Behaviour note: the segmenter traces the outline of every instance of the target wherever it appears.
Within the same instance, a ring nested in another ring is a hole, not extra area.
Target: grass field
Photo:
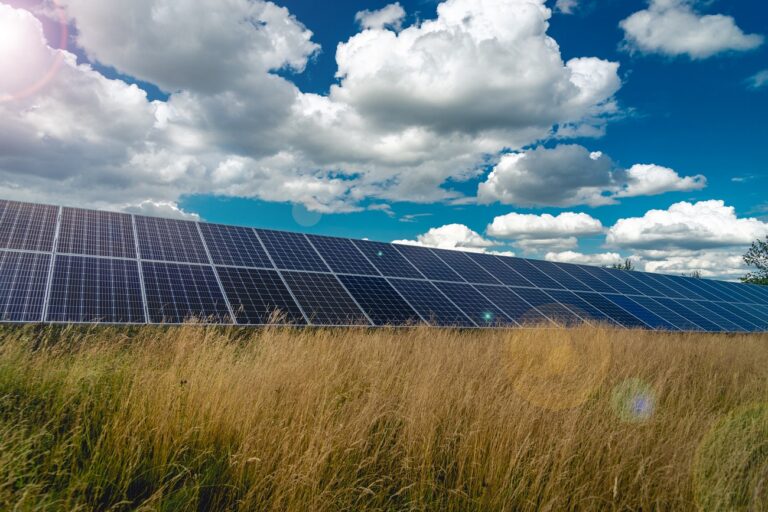
[[[0,510],[8,510],[492,510],[768,510],[768,335],[740,336],[650,333],[584,327],[569,330],[465,331],[421,329],[379,330],[296,330],[276,328],[242,331],[189,326],[178,328],[1,328],[0,333]]]

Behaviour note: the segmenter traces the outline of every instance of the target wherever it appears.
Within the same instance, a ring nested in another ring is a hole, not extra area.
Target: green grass
[[[768,335],[667,334],[585,327],[568,330],[466,331],[422,329],[364,330],[295,330],[278,328],[244,331],[187,326],[178,328],[0,328],[0,510],[644,510],[768,510]]]

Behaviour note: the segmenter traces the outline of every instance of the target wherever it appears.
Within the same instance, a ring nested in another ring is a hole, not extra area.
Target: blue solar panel
[[[0,200],[0,248],[11,249],[49,252],[53,249],[59,207]]]
[[[329,267],[336,273],[343,273],[376,276],[380,275],[378,271],[373,267],[349,239],[336,238],[307,235],[314,248],[319,252]]]
[[[278,269],[329,272],[328,268],[314,248],[303,234],[268,230],[255,230]]]
[[[46,321],[55,322],[124,323],[145,323],[145,319],[139,274],[138,263],[133,260],[57,255],[55,261]]]
[[[755,294],[748,286],[738,283],[733,283],[718,281],[710,281],[713,286],[735,298],[734,302],[753,303],[761,304],[762,302],[760,296]]]
[[[756,331],[760,331],[765,330],[768,323],[768,317],[765,321],[760,319],[753,310],[747,309],[747,305],[741,304],[717,303],[717,307],[740,319],[740,323],[746,326],[752,326],[747,328],[747,330]]]
[[[589,323],[599,323],[609,325],[620,325],[608,315],[587,300],[573,292],[565,290],[554,290],[546,292],[552,297],[572,311],[583,320]]]
[[[696,301],[703,310],[711,312],[709,318],[713,320],[730,332],[745,331],[753,331],[755,326],[745,321],[739,316],[734,315],[729,311],[722,308],[716,303],[709,301]]]
[[[364,314],[334,275],[302,272],[283,272],[283,276],[291,291],[312,325],[370,325]]]
[[[621,270],[611,269],[603,269],[613,277],[627,283],[630,286],[636,290],[641,294],[651,297],[658,297],[665,296],[661,288],[658,284],[647,277],[647,274],[641,272]]]
[[[229,267],[217,267],[217,272],[238,324],[245,325],[286,324],[298,325],[306,323],[301,311],[277,271],[272,270]]]
[[[515,325],[514,321],[510,319],[496,306],[469,284],[451,283],[439,282],[435,285],[479,326],[490,326]]]
[[[585,271],[593,275],[605,283],[615,291],[607,293],[618,293],[628,295],[644,295],[645,293],[634,285],[630,280],[625,277],[632,272],[613,269],[611,270],[598,267],[591,267],[581,266]]]
[[[703,297],[697,293],[695,289],[688,284],[686,279],[664,274],[657,274],[653,276],[658,281],[662,282],[669,288],[671,288],[686,298],[694,300],[703,300]]]
[[[736,293],[729,287],[723,286],[719,286],[720,283],[706,279],[697,279],[697,285],[706,289],[710,294],[714,295],[714,298],[709,299],[718,302],[731,302],[735,303],[742,302],[745,300],[749,300],[746,296]]]
[[[524,288],[510,287],[510,289],[547,318],[559,325],[574,325],[583,323],[582,319],[567,307],[561,304],[545,292],[541,290],[533,288]]]
[[[681,314],[659,302],[660,298],[654,299],[655,298],[633,296],[632,300],[669,323],[680,330],[689,331],[702,331],[703,328],[691,321],[688,317]]]
[[[659,297],[678,298],[685,298],[687,295],[674,284],[676,283],[670,283],[664,280],[664,276],[660,274],[642,273],[636,273],[636,276],[642,279],[659,292]]]
[[[744,312],[749,315],[750,320],[755,322],[759,326],[761,330],[768,330],[768,306],[751,304],[740,304],[736,306],[732,306],[744,311]]]
[[[724,298],[722,294],[713,294],[707,286],[703,283],[704,279],[694,278],[675,278],[679,280],[680,284],[688,287],[694,293],[706,300],[715,301],[723,300]]]
[[[253,229],[250,228],[201,223],[199,226],[214,265],[222,265],[272,269],[273,266]]]
[[[414,280],[391,278],[390,283],[429,324],[434,326],[457,327],[472,327],[476,325],[463,313],[441,292],[431,282]]]
[[[617,290],[608,284],[606,276],[595,272],[589,272],[590,268],[578,265],[566,264],[559,264],[559,266],[593,290],[606,293],[617,293]],[[599,268],[593,267],[594,270],[600,270]]]
[[[755,303],[761,304],[768,305],[768,286],[762,286],[750,284],[743,284],[737,286],[744,286],[747,292],[753,295],[759,302]]]
[[[410,263],[407,261],[394,245],[378,242],[355,240],[352,242],[384,276],[391,277],[412,278],[423,279],[423,275]]]
[[[507,258],[494,255],[479,253],[466,253],[470,258],[492,275],[499,281],[506,285],[513,286],[534,286],[530,282],[502,261]]]
[[[535,267],[527,260],[516,258],[500,258],[504,263],[521,275],[535,287],[549,289],[565,289],[562,285]]]
[[[396,249],[404,256],[428,279],[456,282],[464,282],[464,279],[455,272],[444,262],[439,258],[429,248],[405,245],[395,245]]]
[[[713,332],[721,332],[726,329],[711,321],[706,317],[701,314],[708,315],[708,311],[703,311],[694,301],[683,299],[658,298],[656,301],[677,313],[681,316],[697,325],[703,330]]]
[[[133,226],[131,216],[126,214],[70,208],[63,208],[62,212],[57,249],[57,253],[63,253],[136,259],[136,246],[133,234]]]
[[[436,255],[447,264],[458,274],[468,282],[472,283],[487,284],[503,284],[495,278],[476,263],[463,252],[459,251],[447,250],[433,249]]]
[[[372,321],[375,325],[382,326],[414,325],[422,322],[421,318],[384,278],[363,276],[341,275],[339,279]]]
[[[147,305],[151,323],[180,323],[193,320],[208,323],[232,323],[232,319],[212,268],[208,266],[170,263],[142,262],[142,271],[145,285]]]
[[[564,266],[556,263],[545,261],[530,261],[530,263],[565,287],[566,289],[574,291],[593,291],[587,284],[576,278],[565,270]]]
[[[0,251],[0,322],[41,322],[44,306],[44,299],[50,264],[50,255],[46,254],[23,253]]]
[[[646,328],[651,327],[643,321],[622,307],[618,305],[601,294],[585,292],[577,292],[577,295],[600,310],[613,320],[624,327],[629,328]]]
[[[509,288],[500,286],[484,285],[476,285],[477,289],[494,304],[500,308],[504,313],[518,324],[528,326],[551,325],[551,321],[525,300]]]
[[[606,294],[605,297],[612,302],[643,322],[650,327],[654,329],[673,331],[679,330],[675,325],[663,318],[660,314],[661,305],[652,306],[647,301],[645,306],[640,304],[637,297],[631,297],[615,294]]]
[[[135,218],[140,256],[145,260],[198,263],[208,263],[208,258],[195,222],[136,216]]]

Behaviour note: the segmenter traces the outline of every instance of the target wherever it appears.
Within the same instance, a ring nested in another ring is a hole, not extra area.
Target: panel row
[[[36,322],[42,319],[52,322],[157,323],[181,323],[193,319],[209,323],[234,323],[245,325],[280,323],[298,325],[412,325],[423,323],[435,326],[480,327],[601,323],[630,328],[716,332],[763,331],[768,329],[768,305],[735,304],[687,298],[632,296],[609,292],[549,290],[498,284],[480,284],[341,274],[163,262],[139,262],[135,260],[62,255],[56,256],[51,270],[51,256],[46,254],[0,251],[0,321]]]

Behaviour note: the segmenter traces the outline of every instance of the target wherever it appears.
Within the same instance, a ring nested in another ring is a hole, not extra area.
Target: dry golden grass
[[[457,510],[768,510],[768,337],[656,333],[584,327],[567,330],[463,331],[426,329],[358,330],[294,330],[282,328],[242,331],[191,326],[167,329],[69,328],[6,328],[0,331],[0,510]]]

